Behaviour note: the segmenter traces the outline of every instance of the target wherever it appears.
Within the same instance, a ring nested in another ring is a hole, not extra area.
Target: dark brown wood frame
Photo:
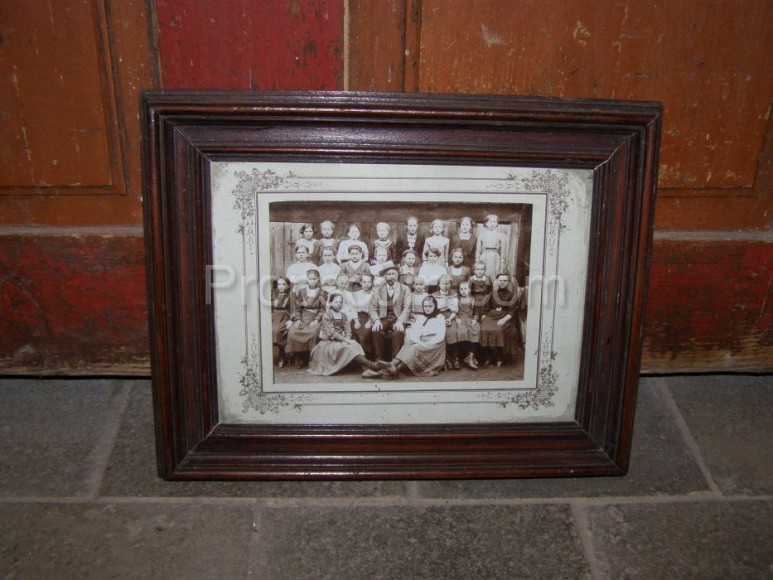
[[[166,479],[295,479],[464,478],[620,475],[627,472],[641,352],[644,305],[650,250],[662,108],[659,103],[472,96],[360,93],[269,93],[206,91],[147,91],[143,96],[145,218],[154,399],[159,473]],[[219,423],[212,311],[205,304],[205,269],[212,252],[208,213],[209,161],[259,160],[490,165],[591,169],[594,173],[593,209],[578,395],[574,421],[555,423],[406,425],[240,425]]]

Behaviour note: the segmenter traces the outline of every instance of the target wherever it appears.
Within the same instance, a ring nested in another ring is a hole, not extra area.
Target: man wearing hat
[[[371,328],[373,340],[374,353],[377,360],[391,360],[403,345],[405,326],[411,311],[411,291],[409,287],[399,282],[399,268],[393,265],[384,267],[378,274],[384,279],[384,283],[374,290],[371,299],[369,314],[372,324]]]

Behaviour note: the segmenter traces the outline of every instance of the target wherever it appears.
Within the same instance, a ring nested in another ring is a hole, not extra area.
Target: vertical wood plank
[[[552,96],[664,100],[666,110],[659,198],[656,210],[656,226],[661,229],[707,229],[769,228],[773,222],[773,193],[770,182],[771,150],[770,94],[773,89],[773,77],[767,73],[766,55],[773,51],[773,22],[769,17],[769,0],[752,0],[740,4],[729,0],[718,1],[708,10],[696,0],[654,7],[636,2],[617,2],[602,10],[589,10],[582,0],[565,2],[528,0],[510,3],[487,0],[450,6],[437,0],[405,1],[405,24],[401,32],[393,17],[379,32],[383,37],[388,31],[392,42],[379,44],[379,54],[393,59],[406,52],[417,56],[416,88],[405,83],[404,90],[525,94]],[[355,85],[351,88],[379,87],[379,68],[359,72],[371,85]],[[352,30],[360,24],[353,12]]]
[[[512,227],[510,223],[506,223],[504,224],[500,223],[499,228],[503,233],[503,240],[502,257],[505,271],[509,273],[513,273],[513,264],[511,263],[512,247],[511,245],[512,241]]]
[[[456,4],[451,11],[441,0],[422,0],[421,67],[420,90],[430,92],[505,93],[565,97],[663,100],[665,106],[660,175],[661,187],[677,189],[661,194],[727,196],[726,188],[752,188],[769,116],[773,83],[768,61],[773,49],[773,21],[770,17],[771,3],[767,0],[752,0],[740,3],[729,0],[714,2],[709,10],[698,0],[653,5],[640,2],[609,3],[604,10],[589,10],[585,0],[526,0],[519,2],[498,2],[493,0]]]
[[[507,257],[505,262],[508,272],[517,277],[519,254],[520,225],[520,220],[511,222],[510,233],[508,237],[508,248]],[[522,284],[522,280],[518,282]]]
[[[38,0],[26,2],[0,3],[0,20],[3,24],[0,84],[6,109],[11,113],[9,123],[0,123],[0,153],[4,168],[0,175],[0,186],[100,185],[107,188],[112,184],[111,154],[115,154],[108,124],[116,121],[111,93],[110,63],[105,61],[105,51],[109,55],[109,47],[100,47],[103,22],[96,8],[97,2],[64,3]]]
[[[284,241],[283,252],[284,256],[283,273],[286,273],[288,266],[295,261],[294,250],[294,243],[297,238],[298,224],[286,222],[282,224],[284,235],[283,234]]]
[[[201,2],[197,0],[156,0],[155,4],[158,16],[160,52],[164,86],[170,88],[329,90],[343,89],[343,0],[288,0],[258,3],[253,0],[229,0],[217,2]]]
[[[287,265],[285,261],[284,249],[285,245],[284,234],[284,224],[271,222],[270,225],[270,267],[272,276],[283,276],[286,271]]]
[[[38,42],[40,54],[22,54],[18,60],[13,55],[11,34],[4,29],[0,68],[16,69],[20,94],[26,95],[30,79],[41,86],[32,86],[34,102],[24,103],[26,123],[42,129],[39,139],[45,147],[34,152],[40,162],[52,166],[51,172],[35,170],[35,176],[13,176],[12,162],[0,172],[0,182],[9,185],[40,184],[25,192],[6,190],[7,195],[0,195],[0,224],[12,226],[133,226],[141,223],[141,195],[139,97],[141,89],[156,87],[147,0],[127,0],[120,2],[90,1],[77,3],[53,2],[54,10],[51,14],[42,2],[1,3],[0,8],[0,27],[10,26],[12,13],[23,15],[33,12],[24,26],[36,26],[40,19],[55,18],[54,24],[46,24],[52,34],[27,34],[23,26],[16,31],[24,33],[24,42]],[[11,146],[17,153],[27,156],[23,141],[13,138]],[[115,176],[105,179],[104,162],[117,166]],[[8,112],[15,110],[14,100],[6,100],[4,89],[0,88],[0,101],[8,105]],[[3,135],[20,129],[0,124]],[[58,18],[59,10],[72,12],[67,18]],[[117,145],[111,149],[104,144],[114,137]],[[67,150],[77,142],[81,154]],[[115,93],[114,105],[109,104],[110,90]],[[77,14],[84,21],[76,26],[73,21]],[[41,117],[33,120],[32,110],[41,112]],[[92,145],[100,150],[91,154]],[[101,130],[102,138],[94,140]],[[76,131],[73,126],[83,122]]]
[[[406,0],[349,0],[350,11],[349,58],[349,89],[369,91],[400,91],[404,90],[405,64],[405,42]]]
[[[422,27],[424,15],[423,6],[423,0],[407,0],[406,16],[405,23],[405,37],[404,48],[405,54],[404,77],[404,91],[409,92],[417,92],[421,90],[422,54]]]

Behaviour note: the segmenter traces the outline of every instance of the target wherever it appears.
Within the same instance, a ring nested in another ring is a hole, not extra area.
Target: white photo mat
[[[212,237],[211,302],[214,309],[219,414],[221,422],[256,424],[409,424],[531,422],[569,421],[574,418],[579,374],[592,202],[592,171],[584,170],[474,166],[326,163],[210,162],[210,202]],[[275,382],[272,355],[270,302],[260,297],[268,295],[270,278],[270,203],[275,202],[327,201],[388,203],[422,201],[447,203],[451,214],[454,203],[480,204],[480,221],[488,204],[527,204],[532,206],[531,242],[529,260],[529,292],[523,379],[471,382],[431,381],[403,376],[399,381],[347,382],[347,376],[325,377],[316,382],[289,384]]]

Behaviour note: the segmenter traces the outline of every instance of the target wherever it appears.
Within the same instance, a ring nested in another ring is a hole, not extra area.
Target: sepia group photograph
[[[532,204],[513,203],[396,201],[381,195],[380,201],[276,201],[269,204],[271,286],[263,291],[271,306],[272,363],[274,383],[398,382],[461,383],[523,380],[528,304],[529,261],[532,225]]]
[[[355,420],[376,423],[472,420],[517,416],[564,417],[572,406],[576,355],[573,349],[580,334],[586,260],[589,174],[527,168],[358,164],[237,162],[212,165],[212,272],[210,284],[217,352],[220,411],[228,420],[302,422],[310,416],[335,423]]]

